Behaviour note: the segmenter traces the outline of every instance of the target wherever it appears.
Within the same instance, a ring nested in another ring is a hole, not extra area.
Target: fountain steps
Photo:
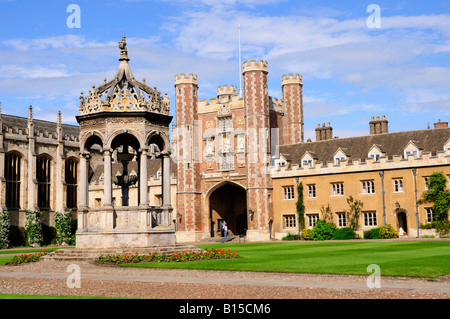
[[[42,260],[51,261],[91,261],[95,260],[102,255],[115,254],[119,255],[129,253],[147,254],[156,252],[161,254],[164,253],[169,255],[178,252],[192,251],[197,252],[201,252],[204,250],[191,245],[173,245],[171,246],[159,246],[143,248],[119,248],[97,249],[58,249],[47,255],[41,257]]]

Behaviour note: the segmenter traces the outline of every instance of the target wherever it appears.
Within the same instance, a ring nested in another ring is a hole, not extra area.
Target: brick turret
[[[247,235],[250,240],[266,240],[270,238],[269,229],[269,223],[273,215],[271,199],[272,190],[269,172],[270,159],[269,112],[268,79],[268,69],[267,62],[263,61],[257,62],[253,60],[243,64],[244,91],[244,99],[246,114],[247,146],[247,180],[248,184],[247,199],[247,208],[249,219]]]
[[[302,91],[303,87],[302,76],[298,74],[294,75],[290,74],[282,76],[282,87],[285,110],[283,121],[283,128],[284,144],[291,144],[302,143],[304,139],[303,103]]]
[[[202,129],[198,127],[198,81],[196,75],[190,74],[188,76],[182,74],[175,77],[176,130],[174,136],[176,137],[177,183],[177,208],[178,214],[177,218],[179,235],[185,237],[183,241],[196,240],[196,231],[201,230],[203,227],[201,215],[202,211],[201,206],[201,186],[200,169],[201,151],[199,148],[202,144],[197,141]]]

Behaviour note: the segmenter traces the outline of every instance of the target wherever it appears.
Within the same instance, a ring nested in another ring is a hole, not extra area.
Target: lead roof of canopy
[[[143,111],[163,114],[168,116],[170,109],[170,101],[166,94],[163,98],[156,88],[152,88],[147,85],[144,78],[143,83],[136,80],[131,71],[130,67],[126,41],[124,36],[118,45],[121,50],[119,69],[112,80],[103,84],[97,88],[93,87],[85,98],[81,92],[79,110],[81,115],[89,114],[106,111],[109,112],[124,112]]]

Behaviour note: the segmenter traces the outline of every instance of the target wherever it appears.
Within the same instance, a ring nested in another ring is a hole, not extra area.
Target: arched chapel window
[[[6,205],[7,209],[20,209],[20,189],[21,159],[21,155],[14,153],[7,153],[5,161],[5,169],[6,191]]]
[[[77,208],[77,172],[78,174],[77,167],[77,162],[74,158],[70,158],[65,161],[65,180],[67,189],[66,190],[66,205],[68,209],[72,209]]]
[[[51,159],[46,156],[40,156],[37,158],[36,173],[36,178],[38,186],[38,205],[39,209],[44,210],[50,210],[50,200],[51,178]]]

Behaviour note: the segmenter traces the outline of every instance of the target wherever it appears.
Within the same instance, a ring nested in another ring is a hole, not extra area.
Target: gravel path
[[[450,277],[431,280],[413,278],[381,278],[381,289],[367,289],[367,276],[352,276],[240,272],[192,270],[144,269],[103,266],[85,262],[76,262],[80,269],[80,288],[68,288],[68,278],[72,273],[67,271],[70,262],[40,261],[35,263],[12,266],[0,266],[0,293],[82,296],[95,296],[129,298],[196,299],[448,299],[450,292]]]

